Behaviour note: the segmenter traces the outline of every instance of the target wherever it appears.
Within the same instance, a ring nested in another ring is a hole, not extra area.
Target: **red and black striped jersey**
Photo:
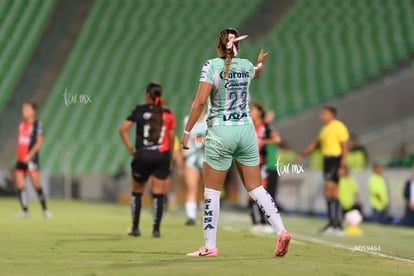
[[[164,152],[170,150],[171,144],[168,135],[169,130],[175,130],[176,124],[173,112],[171,110],[164,108],[163,111],[163,120],[161,132],[160,137],[157,143],[150,142],[148,139],[150,126],[149,124],[152,114],[152,110],[154,106],[151,104],[145,104],[143,105],[137,105],[135,108],[127,118],[127,120],[136,123],[136,138],[135,147],[137,152],[142,150],[149,151],[153,151]]]
[[[274,131],[273,127],[269,124],[262,123],[260,124],[255,126],[255,129],[259,145],[264,139],[269,139],[272,131]],[[260,164],[263,164],[266,160],[266,153],[265,146],[262,145],[261,147],[259,146],[260,160]]]
[[[23,162],[30,150],[35,144],[37,140],[37,136],[43,135],[43,125],[41,121],[37,120],[30,124],[22,120],[19,125],[18,137],[17,150],[17,155],[16,157],[18,162]],[[38,157],[38,152],[33,156],[32,160],[37,161]]]

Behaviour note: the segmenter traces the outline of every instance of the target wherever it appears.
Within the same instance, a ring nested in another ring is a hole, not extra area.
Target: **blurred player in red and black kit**
[[[43,211],[45,218],[49,218],[53,215],[47,210],[46,203],[46,199],[39,180],[39,150],[43,141],[43,127],[42,122],[36,119],[37,105],[33,102],[28,102],[23,104],[22,113],[23,120],[20,122],[19,127],[17,151],[17,162],[15,168],[15,179],[22,210],[22,211],[17,217],[24,218],[29,216],[28,210],[27,197],[25,189],[25,176],[28,175],[34,188],[35,188],[42,206]]]
[[[261,173],[262,183],[268,193],[275,199],[278,180],[278,175],[275,168],[276,160],[276,152],[271,150],[270,145],[277,145],[281,143],[281,138],[274,128],[270,124],[265,122],[266,111],[260,103],[252,103],[250,106],[250,114],[254,124],[259,146],[259,157],[260,162],[259,164]],[[254,200],[250,198],[249,201],[249,210],[253,225],[252,231],[255,232],[273,233],[273,228],[268,223],[264,213],[260,209]],[[272,154],[274,156],[267,156]]]
[[[145,96],[146,104],[137,106],[122,124],[119,130],[122,140],[133,159],[131,163],[132,173],[132,192],[131,203],[132,227],[127,234],[135,237],[140,236],[139,224],[142,202],[142,195],[144,191],[146,183],[151,175],[153,199],[153,237],[160,237],[160,226],[164,208],[164,196],[168,187],[167,183],[172,163],[172,154],[174,147],[175,127],[176,127],[174,115],[171,111],[163,107],[162,92],[162,86],[156,83],[151,83],[146,87]],[[128,134],[128,130],[136,123],[136,137],[135,150],[131,145]]]

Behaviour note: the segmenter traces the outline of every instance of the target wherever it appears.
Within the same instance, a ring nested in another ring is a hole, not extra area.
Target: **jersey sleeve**
[[[208,83],[213,84],[213,80],[214,70],[212,63],[209,59],[208,61],[206,61],[201,70],[200,79],[199,81]]]
[[[37,129],[36,133],[37,137],[39,135],[43,135],[43,125],[42,121],[37,121]]]
[[[176,124],[175,117],[173,113],[171,113],[172,118],[171,129],[175,129],[174,130],[176,129]]]
[[[341,122],[338,126],[338,131],[339,139],[341,142],[345,142],[345,141],[349,140],[349,135],[348,130],[344,124],[342,123]]]
[[[168,115],[169,119],[169,120],[167,128],[173,130],[177,129],[176,128],[176,124],[174,114],[171,110]]]
[[[137,115],[138,111],[137,108],[134,108],[130,114],[130,115],[125,119],[129,121],[136,122],[137,120]]]
[[[378,178],[373,175],[369,178],[368,184],[368,188],[371,194],[375,194],[379,192],[378,186],[379,188],[378,182],[379,184]]]
[[[250,68],[249,72],[250,76],[250,79],[253,80],[255,75],[255,69],[253,64],[249,61],[250,65],[251,65]]]
[[[370,193],[374,193],[374,184],[375,186],[374,181],[372,176],[371,176],[368,181],[368,189]]]
[[[263,138],[267,139],[270,138],[271,133],[276,130],[274,128],[271,124],[265,124],[265,137]]]

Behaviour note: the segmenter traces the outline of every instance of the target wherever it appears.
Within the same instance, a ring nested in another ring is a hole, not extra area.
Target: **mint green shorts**
[[[186,155],[185,162],[186,166],[190,167],[202,173],[203,169],[204,156],[204,152],[205,151],[201,150],[201,154],[199,151],[190,153]]]
[[[205,141],[205,162],[215,170],[224,171],[229,169],[232,163],[233,159],[245,166],[255,166],[259,165],[259,150],[257,140],[257,138],[253,124],[248,125],[234,126],[212,126],[208,129]]]

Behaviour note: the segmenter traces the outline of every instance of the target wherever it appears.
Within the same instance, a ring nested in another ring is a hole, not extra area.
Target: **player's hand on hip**
[[[131,147],[131,148],[128,149],[130,155],[133,157],[135,156],[135,149]]]
[[[26,164],[28,164],[31,158],[28,154],[27,156],[25,156],[24,160],[23,158],[23,163]]]

